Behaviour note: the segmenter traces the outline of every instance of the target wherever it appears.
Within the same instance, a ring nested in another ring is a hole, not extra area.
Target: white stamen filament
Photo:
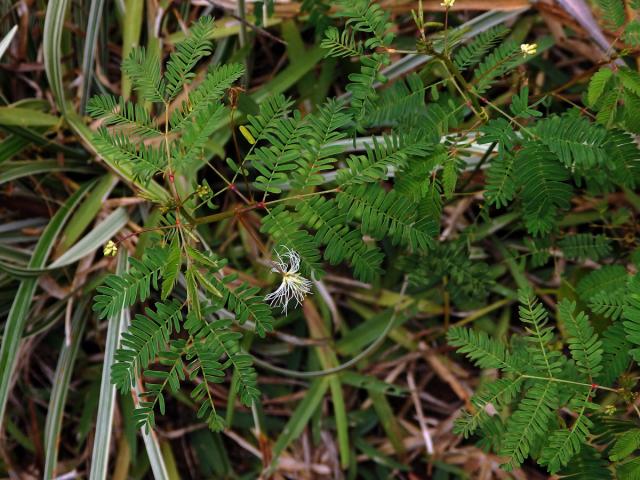
[[[312,282],[305,278],[298,272],[300,267],[300,257],[298,253],[283,246],[285,252],[281,254],[276,252],[277,260],[273,262],[273,266],[272,271],[282,274],[282,281],[277,290],[265,296],[265,300],[273,307],[281,307],[286,316],[289,302],[295,300],[297,306],[301,304],[307,294],[311,293]]]

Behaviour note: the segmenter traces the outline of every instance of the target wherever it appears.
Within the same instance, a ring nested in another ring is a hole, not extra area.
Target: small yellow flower
[[[196,192],[197,196],[202,199],[207,198],[211,196],[212,192],[209,186],[204,184],[197,186]]]
[[[525,43],[520,46],[521,51],[525,57],[529,55],[535,55],[537,51],[537,44],[534,43],[532,44]]]
[[[444,0],[440,5],[443,7],[448,8],[452,8],[455,2],[455,0]]]
[[[115,242],[111,240],[110,239],[104,247],[103,252],[104,256],[115,256],[117,253],[118,248]]]

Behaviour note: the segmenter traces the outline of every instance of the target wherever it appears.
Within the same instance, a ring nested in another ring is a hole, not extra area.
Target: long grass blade
[[[77,210],[69,221],[63,232],[61,240],[56,251],[56,255],[63,253],[73,245],[84,231],[94,220],[96,215],[103,207],[104,202],[118,182],[118,178],[115,175],[108,173],[101,178],[92,190],[86,197],[82,204]]]
[[[127,321],[128,309],[124,309],[108,319],[108,325],[102,373],[95,435],[90,474],[89,479],[94,480],[107,478],[108,462],[112,431],[113,416],[115,407],[116,389],[110,380],[111,367],[114,361],[115,352],[118,347],[120,335]],[[116,273],[120,275],[127,271],[127,252],[123,249],[119,255],[116,269]]]
[[[23,280],[20,284],[5,324],[0,352],[0,425],[2,424],[8,398],[10,393],[11,379],[17,360],[18,349],[26,323],[29,311],[38,281],[36,277]],[[44,230],[35,248],[29,264],[30,268],[43,268],[46,261],[63,226],[70,215],[80,202],[88,190],[93,186],[94,182],[89,182],[76,191],[55,214]]]
[[[81,95],[80,112],[85,113],[93,77],[94,58],[101,18],[104,4],[104,0],[91,0],[85,40],[82,67],[82,78]]]
[[[87,320],[86,309],[87,299],[84,301],[79,303],[74,313],[72,321],[72,336],[70,346],[63,341],[54,377],[45,426],[44,438],[45,450],[45,465],[44,478],[54,478],[58,455],[59,445],[59,439],[66,400],[73,369]]]
[[[50,265],[50,268],[57,268],[71,264],[93,252],[99,248],[117,233],[128,222],[128,216],[126,212],[123,208],[119,208],[111,213],[109,216],[97,225],[85,236],[66,252]]]
[[[68,8],[68,0],[50,0],[47,5],[45,17],[43,37],[43,51],[46,76],[52,91],[59,110],[64,113],[67,108],[63,84],[61,49],[61,42],[64,25],[64,21]]]
[[[0,185],[17,179],[44,173],[61,172],[96,173],[96,169],[89,166],[84,162],[71,160],[67,160],[64,164],[60,164],[57,160],[38,160],[34,161],[16,161],[5,164],[0,167]]]
[[[0,42],[0,58],[2,58],[12,41],[18,29],[18,25],[14,25],[11,29],[3,38]]]

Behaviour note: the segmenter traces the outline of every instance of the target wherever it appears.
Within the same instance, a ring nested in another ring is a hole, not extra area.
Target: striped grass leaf
[[[77,305],[72,320],[72,338],[69,346],[64,339],[52,384],[52,388],[45,425],[44,437],[45,451],[45,467],[44,478],[54,478],[58,455],[60,434],[66,400],[70,382],[80,343],[82,339],[87,317],[86,307],[88,302],[87,297]]]
[[[115,353],[118,347],[121,333],[126,329],[128,309],[124,309],[108,318],[107,336],[103,364],[95,434],[91,465],[90,480],[107,479],[108,464],[112,431],[113,418],[116,396],[116,389],[110,379],[111,367],[114,362]],[[126,273],[128,263],[126,250],[122,248],[117,261],[116,274],[120,275]]]
[[[11,378],[17,362],[17,353],[28,316],[33,297],[35,293],[38,281],[37,276],[21,280],[5,324],[0,352],[0,426],[3,420],[11,385]],[[89,189],[93,186],[95,182],[88,182],[76,191],[55,214],[45,228],[36,245],[29,263],[29,268],[43,268],[57,238],[67,220]]]
[[[85,113],[93,77],[94,57],[97,44],[98,35],[104,4],[104,0],[91,0],[90,5],[87,26],[85,33],[83,58],[82,63],[82,76],[81,95],[80,112]]]

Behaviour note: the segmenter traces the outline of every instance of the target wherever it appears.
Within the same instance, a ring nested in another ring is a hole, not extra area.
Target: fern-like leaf
[[[251,161],[253,166],[260,174],[255,181],[256,188],[268,193],[281,193],[283,184],[287,182],[292,171],[298,167],[297,161],[300,156],[300,141],[306,126],[300,117],[300,113],[296,111],[292,117],[282,118],[277,129],[270,137],[270,146],[257,148],[247,159]]]
[[[464,354],[480,368],[484,369],[497,368],[504,372],[522,374],[521,367],[515,359],[511,356],[506,347],[502,342],[491,339],[485,332],[461,327],[453,327],[448,331],[447,336],[448,343],[458,349],[458,352]]]
[[[166,66],[165,78],[167,86],[166,89],[167,101],[173,100],[187,83],[196,75],[192,70],[201,58],[211,53],[211,42],[209,39],[214,29],[214,22],[212,17],[208,16],[201,16],[191,28],[187,37],[176,45],[176,50],[171,54]]]
[[[147,370],[143,373],[148,380],[144,382],[145,391],[140,393],[138,407],[134,410],[133,419],[137,428],[144,428],[148,432],[155,427],[155,416],[154,411],[157,406],[161,414],[165,414],[165,405],[164,392],[168,387],[172,393],[177,393],[180,388],[180,382],[185,380],[183,358],[187,350],[186,341],[182,339],[172,341],[168,350],[159,353],[159,363],[167,370]],[[150,379],[159,380],[159,382],[151,382]]]
[[[594,106],[602,96],[605,93],[607,85],[613,74],[612,70],[607,67],[603,67],[591,77],[587,93],[587,101],[589,105]]]
[[[189,123],[182,129],[183,134],[180,140],[173,143],[171,149],[174,160],[173,167],[180,172],[187,172],[193,168],[196,160],[200,155],[205,145],[217,127],[220,121],[225,115],[226,111],[219,103],[212,103],[207,109],[201,110],[199,114]]]
[[[531,354],[532,360],[531,366],[538,372],[543,372],[550,378],[556,377],[560,372],[562,366],[560,362],[561,353],[557,351],[551,351],[548,347],[554,336],[552,326],[548,326],[548,312],[533,294],[530,290],[520,290],[518,293],[520,305],[519,308],[519,315],[520,319],[526,326],[527,335],[525,339],[529,345],[527,349]]]
[[[501,150],[498,155],[491,163],[486,173],[486,189],[484,195],[489,205],[494,205],[498,208],[505,207],[511,202],[515,195],[516,189],[516,184],[514,179],[515,171],[515,160],[513,155]]]
[[[559,316],[565,327],[568,337],[567,341],[572,356],[576,362],[577,367],[579,371],[586,375],[589,380],[596,378],[602,370],[602,357],[603,353],[602,344],[590,323],[587,315],[582,312],[575,314],[576,303],[565,299],[558,304]]]
[[[173,331],[180,332],[180,326],[182,318],[181,311],[182,307],[180,302],[173,299],[170,303],[155,303],[156,311],[146,308],[145,315],[136,315],[127,331],[122,333],[121,346],[115,353],[115,362],[111,371],[111,382],[124,393],[128,392],[132,387],[135,380],[140,373],[141,369],[146,368],[154,361],[159,352],[166,350],[170,340],[170,336]]]
[[[306,276],[320,279],[324,274],[320,260],[320,254],[313,237],[307,231],[302,228],[302,222],[296,218],[289,212],[285,208],[283,204],[268,212],[270,213],[262,219],[262,226],[261,231],[270,235],[276,244],[285,246],[297,252],[301,259],[301,271]]]
[[[294,188],[301,189],[322,184],[324,180],[320,172],[332,169],[336,160],[335,156],[343,151],[343,147],[331,144],[345,137],[345,133],[340,131],[352,118],[345,112],[342,104],[334,100],[330,100],[320,108],[317,113],[310,115],[306,118],[306,126],[301,139],[301,154],[298,160],[299,168],[293,173],[291,183]]]
[[[157,55],[148,55],[144,47],[137,47],[132,50],[128,58],[125,59],[122,64],[122,70],[132,81],[133,87],[141,96],[144,101],[163,103],[165,99],[166,84],[161,73],[161,62]]]
[[[203,112],[209,109],[211,105],[215,103],[221,99],[226,91],[244,74],[244,66],[240,64],[227,64],[223,65],[217,65],[210,70],[201,84],[196,89],[189,93],[189,102],[183,102],[181,108],[176,109],[171,113],[170,122],[172,131],[178,131],[191,124],[194,119],[200,117]]]
[[[150,296],[152,286],[157,291],[160,273],[164,267],[168,253],[166,249],[147,249],[141,261],[134,258],[129,259],[131,266],[129,272],[121,275],[108,275],[101,286],[97,287],[97,294],[94,299],[93,311],[97,312],[99,319],[114,315],[124,308],[131,306],[139,300],[143,301]]]
[[[596,0],[597,4],[600,8],[602,16],[612,29],[616,29],[621,27],[627,20],[624,2],[621,0]]]
[[[640,274],[636,274],[629,283],[627,299],[624,309],[624,320],[623,324],[627,339],[633,346],[629,353],[636,362],[640,362]]]
[[[619,377],[623,373],[627,370],[630,360],[629,352],[631,345],[626,338],[623,324],[620,322],[610,325],[602,334],[603,354],[603,359],[602,363],[603,367],[600,376],[596,381],[604,385],[612,385]]]
[[[325,245],[324,258],[334,265],[346,260],[353,266],[356,277],[365,282],[372,282],[381,272],[380,266],[383,256],[381,251],[376,247],[369,248],[364,242],[361,234],[348,227],[345,214],[336,214],[337,206],[334,200],[328,200],[323,197],[316,197],[311,200],[302,203],[298,206],[301,219],[311,228],[317,230],[314,240],[318,246]]]
[[[506,457],[506,462],[501,466],[507,471],[511,471],[520,466],[528,456],[534,443],[546,434],[550,422],[558,405],[558,393],[557,385],[552,382],[541,382],[535,384],[527,393],[507,422],[506,433],[501,446],[500,455]]]
[[[539,143],[532,142],[525,145],[516,155],[516,180],[522,187],[522,193],[525,223],[528,230],[534,235],[539,235],[549,233],[555,224],[557,211],[568,208],[572,190],[570,186],[563,182],[569,178],[566,171],[554,158],[550,151]]]
[[[572,235],[567,236],[558,242],[558,245],[562,251],[564,257],[570,260],[580,260],[591,259],[595,261],[608,256],[611,252],[610,240],[605,235],[596,235],[584,233]]]
[[[571,409],[576,411],[577,415],[570,429],[563,428],[553,431],[546,442],[540,457],[539,462],[542,466],[547,466],[549,473],[554,474],[569,463],[574,456],[579,453],[589,434],[589,430],[593,427],[593,423],[586,415],[588,408],[593,409],[594,405],[589,402],[589,395],[587,394],[586,398],[573,399],[570,405]]]
[[[372,36],[366,40],[365,47],[373,49],[382,46],[389,45],[394,36],[391,32],[387,33],[393,26],[389,21],[389,13],[384,10],[381,5],[367,0],[343,0],[338,3],[341,9],[338,12],[338,16],[347,18],[346,25],[357,32],[363,32],[372,34]]]
[[[554,116],[540,121],[536,124],[535,131],[540,139],[559,159],[567,167],[581,171],[598,167],[603,165],[608,161],[607,154],[607,130],[600,126],[589,122],[586,118],[575,115],[566,115],[562,116]]]
[[[134,178],[147,185],[152,177],[158,173],[163,171],[167,164],[167,158],[164,149],[142,144],[135,146],[124,132],[109,132],[106,128],[102,127],[97,132],[94,137],[94,144],[99,154],[103,156],[112,158],[118,163],[128,164],[131,168]]]
[[[428,217],[418,218],[417,213],[417,208],[406,198],[398,194],[393,190],[387,192],[377,185],[360,185],[341,192],[336,196],[339,209],[347,214],[347,221],[355,217],[360,219],[363,233],[382,240],[386,235],[391,238],[394,245],[399,244],[409,246],[415,250],[425,250],[433,246],[433,238],[437,234],[438,226]]]
[[[337,181],[341,188],[359,184],[376,182],[387,178],[391,168],[399,170],[405,166],[409,157],[426,155],[431,149],[431,145],[421,140],[397,135],[383,136],[383,141],[379,142],[375,138],[373,147],[366,147],[367,155],[351,155],[346,161],[348,167],[338,171]]]
[[[143,105],[134,103],[129,101],[125,101],[123,97],[116,98],[111,95],[97,95],[90,99],[87,106],[87,111],[92,117],[103,119],[104,126],[115,126],[129,134],[137,135],[143,138],[148,138],[161,135],[161,133],[157,128],[147,108]]]
[[[330,27],[325,30],[325,36],[321,43],[321,47],[327,50],[325,55],[328,57],[342,58],[351,57],[358,57],[363,54],[363,48],[362,43],[357,41],[353,31],[345,30],[341,33],[336,27]]]
[[[218,291],[222,293],[224,303],[229,310],[235,313],[237,321],[242,324],[249,320],[254,323],[256,332],[260,337],[264,337],[267,332],[273,331],[273,319],[270,308],[263,300],[262,296],[255,295],[261,290],[257,287],[252,287],[244,281],[238,286],[232,287],[229,285],[237,280],[237,274],[224,276],[220,281],[214,276],[210,277],[210,281]]]
[[[460,47],[456,52],[454,58],[454,64],[461,72],[481,62],[488,52],[494,48],[509,32],[508,28],[502,25],[498,25],[476,35],[471,43]]]

